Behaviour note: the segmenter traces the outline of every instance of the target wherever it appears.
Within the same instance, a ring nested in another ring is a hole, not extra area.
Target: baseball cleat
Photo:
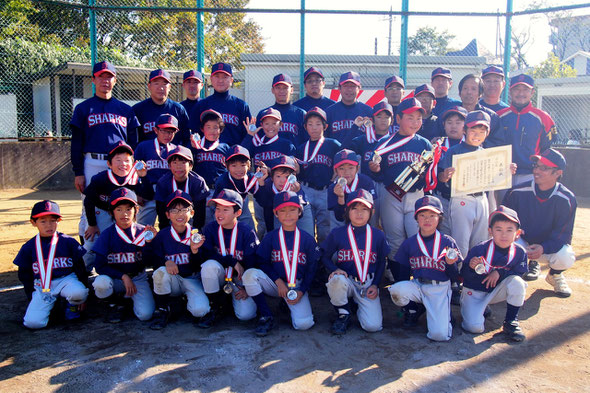
[[[337,335],[342,335],[346,333],[351,316],[350,314],[339,314],[339,316],[333,323],[331,329],[332,334]]]
[[[517,342],[521,342],[525,340],[525,336],[519,324],[518,320],[514,320],[512,321],[504,321],[503,326],[503,331],[507,336],[509,338],[513,341]]]
[[[263,337],[267,335],[275,326],[274,316],[261,316],[257,322],[257,327],[256,325],[255,332],[256,336]]]
[[[524,280],[528,281],[532,281],[537,280],[541,272],[540,264],[536,261],[529,261],[528,268],[528,272],[526,273],[522,276]]]
[[[546,277],[546,281],[553,286],[556,294],[560,297],[568,297],[572,295],[572,291],[568,285],[564,276],[563,273],[555,274],[550,274],[548,273]]]

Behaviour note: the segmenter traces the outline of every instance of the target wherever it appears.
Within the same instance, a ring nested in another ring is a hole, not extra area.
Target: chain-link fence
[[[405,13],[408,0],[397,1],[389,6],[381,2],[290,0],[272,3],[267,0],[39,0],[0,1],[0,138],[34,138],[50,135],[67,137],[70,133],[69,124],[75,105],[93,94],[91,61],[109,60],[116,65],[118,74],[113,96],[131,104],[149,97],[147,86],[149,71],[158,68],[168,69],[172,76],[171,100],[180,101],[186,98],[182,85],[182,74],[185,70],[202,68],[206,74],[212,64],[219,61],[231,63],[236,71],[232,93],[248,102],[254,114],[275,102],[270,88],[273,75],[288,73],[294,82],[293,101],[305,93],[300,81],[302,70],[310,66],[320,66],[325,76],[324,95],[338,100],[338,76],[349,70],[360,72],[363,88],[359,100],[372,105],[384,98],[384,80],[394,74],[402,74],[406,84],[405,95],[420,84],[430,82],[432,69],[440,66],[450,68],[454,78],[448,96],[461,100],[470,100],[458,91],[459,81],[468,74],[478,75],[489,65],[505,66],[506,49],[510,49],[510,76],[525,73],[535,77],[535,105],[549,113],[557,124],[557,144],[590,145],[590,57],[590,5],[560,2],[558,8],[538,1],[509,12],[512,0],[491,1],[483,5],[465,1],[453,2],[454,9],[450,13],[448,5],[434,1],[412,2]],[[502,90],[484,85],[484,98],[493,104]],[[511,38],[506,46],[507,20]],[[212,93],[206,80],[205,95]],[[501,98],[509,102],[510,98],[503,91]]]

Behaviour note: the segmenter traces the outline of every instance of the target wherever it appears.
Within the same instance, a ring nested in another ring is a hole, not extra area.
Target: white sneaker
[[[563,273],[555,274],[550,274],[548,273],[546,277],[547,282],[554,287],[554,290],[558,296],[563,297],[569,297],[572,293],[572,291],[568,285],[564,276]]]

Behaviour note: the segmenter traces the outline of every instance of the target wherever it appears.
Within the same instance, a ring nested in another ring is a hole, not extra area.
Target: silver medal
[[[446,255],[450,260],[456,260],[458,257],[457,251],[453,248],[449,248]]]
[[[155,236],[153,232],[148,230],[148,232],[147,230],[144,236],[144,239],[149,242],[149,241],[153,240],[154,236]]]
[[[196,230],[193,230],[191,233],[191,241],[196,244],[200,243],[202,239],[202,237],[200,233]]]
[[[287,181],[290,184],[295,184],[293,183],[297,182],[297,177],[293,174],[292,174],[288,176]]]
[[[474,269],[477,274],[481,275],[485,274],[486,270],[484,264],[482,263],[480,263],[475,266],[475,269]]]
[[[365,119],[363,123],[366,129],[367,128],[368,128],[372,126],[372,121],[368,119],[366,119],[366,121]]]
[[[340,187],[344,188],[347,184],[347,180],[343,177],[339,177],[337,181],[337,183]]]
[[[233,288],[230,282],[228,282],[224,285],[223,290],[226,294],[231,294],[233,292]]]
[[[365,297],[366,295],[366,290],[365,288],[361,288],[359,292],[359,294],[361,297]]]
[[[252,124],[250,124],[248,128],[250,132],[252,132],[256,131],[257,128],[256,125]]]
[[[293,300],[297,299],[297,294],[296,290],[292,289],[287,292],[287,297],[289,300]]]
[[[264,173],[262,172],[256,172],[254,175],[255,178],[259,179],[263,177],[264,175]]]
[[[141,161],[137,161],[134,166],[136,170],[143,170],[145,168],[145,164]]]
[[[374,152],[373,156],[372,157],[372,162],[376,164],[380,164],[382,160],[382,157],[378,154],[380,153]]]

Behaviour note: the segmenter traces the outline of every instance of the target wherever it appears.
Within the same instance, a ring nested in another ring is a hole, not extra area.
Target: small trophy
[[[343,177],[339,177],[337,181],[337,185],[341,186],[343,189],[347,184],[347,180]]]
[[[155,235],[154,234],[152,231],[148,230],[145,233],[144,237],[145,241],[149,242],[149,241],[153,240]]]
[[[191,231],[191,241],[196,244],[200,243],[202,239],[202,235],[199,233],[197,229],[195,229]]]
[[[145,168],[145,164],[141,161],[137,161],[134,166],[137,171],[142,170]]]
[[[405,195],[419,179],[420,177],[426,170],[428,165],[434,161],[434,149],[432,150],[424,150],[418,158],[399,174],[392,184],[386,187],[387,191],[391,193],[395,198],[401,201]]]

